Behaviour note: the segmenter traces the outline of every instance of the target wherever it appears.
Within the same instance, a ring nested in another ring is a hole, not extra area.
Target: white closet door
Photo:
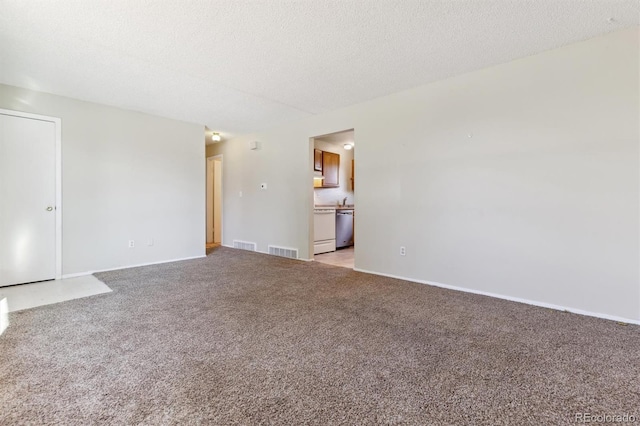
[[[15,284],[54,279],[56,272],[56,161],[55,156],[56,128],[53,122],[14,116],[0,113],[0,287]]]

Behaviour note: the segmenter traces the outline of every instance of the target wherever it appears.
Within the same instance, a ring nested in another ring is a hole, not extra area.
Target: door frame
[[[55,279],[57,280],[62,278],[62,187],[62,167],[61,126],[61,118],[12,110],[0,109],[0,114],[23,118],[45,121],[54,123],[55,127],[55,222],[55,262],[56,266]]]
[[[206,170],[208,173],[209,162],[211,162],[213,168],[214,178],[214,186],[216,185],[215,180],[215,162],[219,162],[220,168],[221,181],[220,186],[220,225],[219,233],[220,237],[220,244],[223,245],[223,225],[224,215],[223,208],[224,190],[223,186],[224,182],[224,167],[223,154],[218,154],[212,156],[206,157]],[[208,187],[208,175],[207,179],[205,203],[206,203],[206,198],[213,189]],[[212,215],[215,211],[215,196],[212,196]],[[216,231],[215,230],[215,214],[214,219],[213,225],[214,229],[213,241],[215,242]],[[205,225],[208,220],[206,216]],[[205,234],[207,231],[205,228]],[[205,208],[206,211],[206,205]]]
[[[307,178],[309,182],[313,182],[315,174],[314,168],[315,158],[314,154],[315,146],[315,139],[320,138],[338,133],[353,132],[355,142],[355,135],[356,131],[355,127],[339,130],[338,130],[327,133],[309,137],[308,142],[308,155]],[[308,240],[309,260],[314,260],[314,221],[315,199],[315,188],[312,183],[312,189],[309,197],[307,201],[308,211],[307,215],[308,219]],[[355,188],[353,185],[354,201],[355,205],[356,197]],[[355,237],[355,222],[354,224],[354,239]],[[355,159],[355,150],[354,152],[354,161]]]
[[[214,213],[214,201],[212,192],[213,188],[210,187],[209,176],[211,172],[212,180],[215,180],[215,169],[213,157],[206,157],[205,164],[205,172],[206,179],[205,190],[205,243],[210,244],[209,235],[209,222],[211,219],[211,226],[212,230],[211,234],[211,242],[215,241],[215,232],[214,228],[215,224],[213,219]],[[211,208],[209,208],[209,204],[211,204]]]

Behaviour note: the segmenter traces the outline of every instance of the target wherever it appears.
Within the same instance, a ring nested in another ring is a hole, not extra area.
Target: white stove
[[[336,208],[320,207],[316,207],[314,210],[314,254],[318,254],[335,251],[336,249]]]

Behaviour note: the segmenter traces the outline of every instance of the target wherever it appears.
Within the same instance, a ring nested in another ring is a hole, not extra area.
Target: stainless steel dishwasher
[[[340,209],[336,213],[336,248],[348,247],[354,245],[354,210]]]

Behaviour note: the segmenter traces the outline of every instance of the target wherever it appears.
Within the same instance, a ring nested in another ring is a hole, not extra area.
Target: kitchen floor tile
[[[337,250],[333,252],[320,254],[314,256],[314,260],[318,262],[346,268],[354,269],[354,254],[355,250],[353,246],[346,248]]]

